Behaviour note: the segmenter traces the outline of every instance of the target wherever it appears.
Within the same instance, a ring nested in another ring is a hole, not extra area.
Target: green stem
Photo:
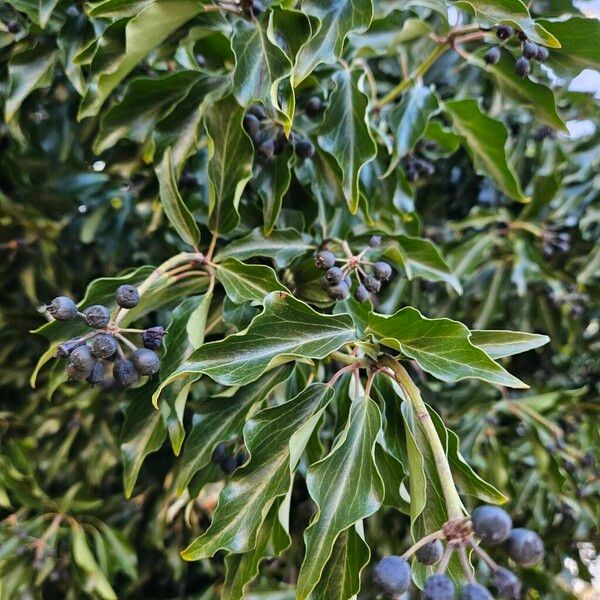
[[[464,513],[461,500],[456,488],[446,453],[430,415],[418,389],[403,366],[396,360],[387,354],[379,359],[380,364],[391,369],[398,384],[402,386],[408,399],[416,412],[418,420],[432,452],[440,484],[445,501],[449,520],[464,518]]]
[[[413,85],[419,78],[423,77],[435,62],[449,47],[445,44],[439,44],[411,74],[397,85],[375,104],[376,108],[380,108],[394,100]]]

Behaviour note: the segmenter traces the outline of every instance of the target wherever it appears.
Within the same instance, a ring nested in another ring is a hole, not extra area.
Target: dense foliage
[[[600,217],[598,101],[590,94],[571,90],[569,83],[585,69],[600,69],[600,21],[584,15],[585,2],[450,0],[223,0],[213,3],[196,0],[7,0],[0,5],[0,286],[0,598],[285,598],[345,600],[409,587],[439,599],[459,585],[464,598],[487,598],[471,578],[507,597],[519,597],[507,566],[519,576],[528,598],[573,599],[573,573],[590,582],[588,545],[600,536],[600,449]],[[409,569],[402,553],[418,557]],[[503,503],[503,511],[475,507]],[[587,123],[585,135],[568,134]]]

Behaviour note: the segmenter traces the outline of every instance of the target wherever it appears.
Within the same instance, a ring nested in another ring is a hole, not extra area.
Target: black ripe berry
[[[275,149],[274,151],[275,155],[281,154],[290,143],[290,139],[286,136],[284,130],[281,128],[275,137],[274,141]]]
[[[312,158],[315,153],[315,148],[311,141],[306,139],[301,139],[296,142],[295,146],[295,150],[296,154],[299,158],[304,159]]]
[[[373,582],[380,592],[394,598],[401,595],[407,591],[410,586],[411,580],[411,571],[410,566],[404,558],[397,556],[389,556],[384,558],[375,565],[372,572]]]
[[[258,151],[260,155],[267,159],[271,159],[275,154],[275,142],[272,137],[268,137],[260,143],[258,147]]]
[[[515,73],[519,76],[523,78],[529,74],[531,70],[531,65],[528,59],[522,56],[517,61],[515,64]]]
[[[125,284],[120,286],[117,290],[116,295],[116,300],[118,305],[123,308],[130,309],[135,307],[139,302],[140,297],[138,290],[134,285]]]
[[[447,576],[439,574],[435,574],[428,577],[425,582],[423,593],[424,600],[454,600],[455,596],[455,589],[452,580]]]
[[[442,542],[439,540],[435,540],[426,544],[417,550],[416,555],[417,559],[423,564],[429,566],[437,564],[441,560],[444,549]]]
[[[367,289],[361,284],[356,288],[355,292],[355,296],[356,300],[362,303],[363,302],[367,301],[369,299],[370,295]]]
[[[92,372],[96,361],[91,352],[90,348],[84,344],[74,349],[69,355],[66,370],[70,377],[77,380],[84,380],[88,378]]]
[[[519,600],[521,597],[522,585],[518,577],[508,569],[500,567],[493,572],[493,578],[494,584],[501,598],[508,600]]]
[[[314,260],[317,268],[322,269],[328,269],[334,266],[336,261],[335,256],[332,252],[324,250],[317,253]]]
[[[157,350],[161,348],[163,339],[166,333],[162,326],[156,326],[158,327],[147,328],[142,334],[142,342],[144,347],[151,350]]]
[[[213,452],[211,457],[212,461],[219,465],[226,460],[228,456],[227,451],[227,443],[221,441],[215,448]]]
[[[228,475],[232,474],[234,470],[238,467],[238,464],[235,456],[230,456],[221,462],[220,465],[221,469]]]
[[[533,531],[522,528],[513,529],[507,541],[507,551],[511,559],[520,565],[525,566],[533,566],[541,560],[544,554],[544,544],[538,534]]]
[[[80,339],[74,339],[63,343],[58,346],[56,351],[55,356],[59,358],[65,358],[70,355],[71,352],[76,348],[81,345],[85,342]]]
[[[472,514],[472,522],[474,531],[484,544],[495,545],[502,543],[508,538],[512,528],[512,521],[508,513],[499,507],[486,505],[476,508]]]
[[[349,288],[348,284],[344,281],[343,281],[336,285],[333,285],[327,290],[330,297],[335,300],[342,300],[348,297],[349,293]]]
[[[494,65],[498,63],[501,57],[501,52],[499,47],[495,46],[489,49],[484,56],[484,61],[488,64]]]
[[[477,583],[468,583],[462,588],[459,596],[459,600],[493,600],[493,597],[489,591],[483,586]]]
[[[136,370],[140,375],[151,376],[158,372],[160,368],[160,359],[154,351],[144,348],[135,351],[132,356],[132,361]]]
[[[100,305],[92,305],[84,310],[85,321],[90,327],[98,329],[106,327],[110,320],[110,313],[107,307]]]
[[[69,320],[74,318],[77,316],[78,312],[76,304],[69,298],[64,296],[60,296],[53,299],[51,303],[47,306],[47,310],[54,319],[59,320]]]
[[[525,58],[529,59],[533,59],[537,58],[537,56],[539,49],[538,45],[531,41],[528,40],[523,43],[522,50],[522,54]]]
[[[104,364],[100,361],[96,361],[93,368],[91,374],[85,379],[89,384],[93,386],[102,383],[105,373],[105,368]]]
[[[335,285],[341,282],[344,278],[344,274],[341,268],[333,266],[328,269],[324,276],[326,281],[331,285]]]
[[[13,19],[8,22],[7,25],[8,32],[14,34],[18,33],[20,30],[20,25],[18,21]]]
[[[381,282],[375,277],[371,275],[367,275],[363,280],[363,284],[368,291],[372,293],[378,293],[381,288]]]
[[[310,98],[307,102],[305,106],[305,111],[308,116],[312,118],[317,117],[321,112],[323,107],[322,100],[317,96],[315,96]]]
[[[237,466],[241,466],[245,463],[246,463],[249,457],[249,455],[247,451],[243,448],[242,448],[235,454],[235,458]]]
[[[91,350],[95,357],[103,359],[113,356],[117,350],[117,343],[114,337],[107,333],[100,333],[93,338],[91,344]]]
[[[373,271],[375,278],[381,281],[387,281],[391,276],[392,270],[389,264],[381,261],[373,264]]]
[[[250,136],[253,141],[256,141],[260,126],[259,119],[252,113],[249,112],[245,114],[243,121],[243,126],[246,133]]]
[[[381,236],[379,235],[372,235],[370,239],[368,245],[373,248],[379,247],[381,243]]]
[[[249,107],[248,112],[249,113],[255,116],[258,120],[262,120],[266,119],[266,114],[262,106],[257,104],[256,104]]]
[[[115,380],[124,387],[128,387],[134,384],[138,379],[138,374],[134,366],[133,362],[127,359],[120,359],[115,362],[113,373]]]
[[[547,48],[543,46],[539,45],[541,46],[538,46],[538,50],[535,58],[540,62],[545,62],[549,57],[549,52]]]
[[[499,25],[496,29],[496,34],[499,39],[504,40],[508,39],[509,38],[514,34],[514,28],[508,25]]]

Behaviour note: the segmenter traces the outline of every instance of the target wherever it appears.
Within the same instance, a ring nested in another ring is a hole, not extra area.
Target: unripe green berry
[[[158,372],[160,368],[160,359],[154,351],[144,348],[142,348],[135,351],[132,356],[132,361],[136,370],[140,375],[151,376]]]
[[[53,299],[51,303],[47,306],[47,310],[54,319],[63,321],[64,320],[70,320],[74,318],[78,315],[78,310],[76,304],[69,298],[64,296],[60,296]]]
[[[106,327],[110,320],[110,312],[107,307],[100,305],[92,305],[84,310],[84,315],[86,323],[91,327],[97,329]]]
[[[120,286],[117,290],[116,295],[116,300],[118,305],[123,308],[130,309],[135,307],[139,302],[140,297],[138,290],[134,285],[125,284]]]

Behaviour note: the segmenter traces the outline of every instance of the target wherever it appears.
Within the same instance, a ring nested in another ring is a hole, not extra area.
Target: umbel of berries
[[[388,263],[380,260],[373,262],[368,255],[379,247],[381,243],[381,236],[375,235],[370,238],[368,245],[355,255],[346,241],[332,239],[331,242],[340,248],[345,256],[338,258],[331,249],[320,250],[315,256],[314,261],[317,268],[325,271],[322,281],[323,286],[333,300],[342,300],[347,298],[354,288],[354,297],[360,302],[364,302],[370,298],[372,294],[377,294],[381,289],[382,283],[388,281],[392,275],[392,269]]]
[[[66,371],[71,380],[86,381],[92,385],[108,383],[107,373],[111,372],[115,381],[123,387],[128,387],[136,383],[141,376],[154,376],[160,369],[160,359],[156,351],[160,349],[166,332],[162,327],[152,327],[145,330],[124,329],[119,326],[118,322],[121,311],[135,308],[140,300],[139,290],[133,285],[125,284],[116,289],[115,302],[118,308],[112,313],[108,307],[101,304],[96,304],[86,307],[80,312],[73,300],[64,296],[57,297],[48,306],[44,307],[51,317],[58,321],[74,320],[80,318],[92,330],[80,337],[68,340],[57,347],[56,356],[66,360]],[[126,335],[141,334],[142,347],[138,347]],[[126,355],[121,343],[125,348],[130,354]]]
[[[494,561],[481,546],[502,546],[510,559],[520,566],[531,567],[540,561],[544,554],[544,544],[536,532],[522,528],[513,528],[512,520],[506,511],[496,506],[480,506],[470,517],[455,519],[447,522],[442,529],[429,535],[416,543],[401,556],[386,557],[374,566],[372,575],[373,583],[380,593],[394,600],[409,590],[411,579],[409,559],[414,555],[416,560],[427,566],[435,566],[435,573],[428,576],[424,583],[422,597],[426,600],[456,600],[458,590],[458,600],[493,600],[494,596],[486,587],[474,579],[468,556],[470,550],[474,558],[479,558],[487,564],[498,597],[507,600],[520,600],[523,587],[519,579],[513,572]],[[445,573],[454,552],[459,555],[465,578],[468,582],[457,590],[455,584]]]

